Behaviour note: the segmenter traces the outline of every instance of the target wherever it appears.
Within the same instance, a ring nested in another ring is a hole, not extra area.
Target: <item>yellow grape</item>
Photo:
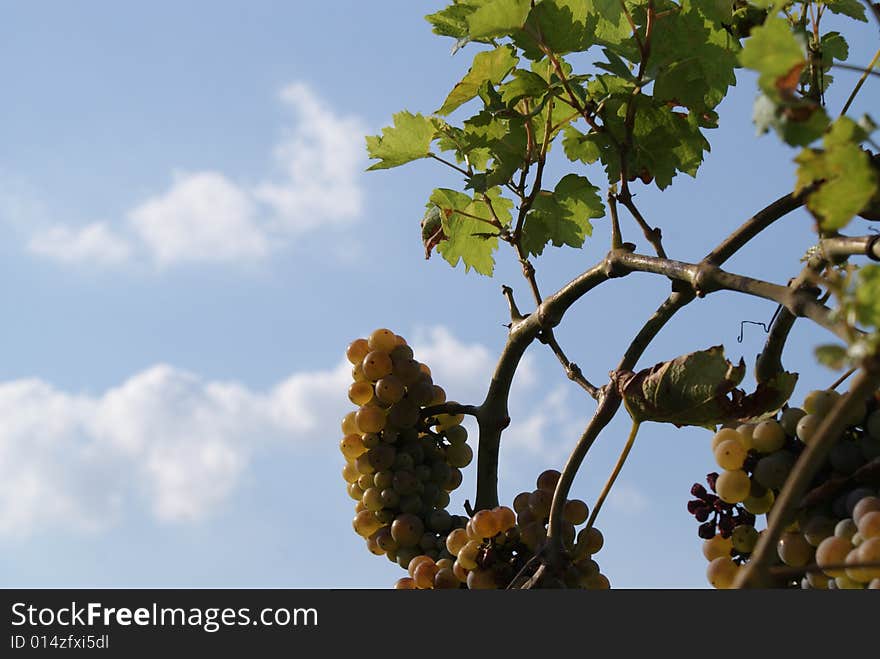
[[[368,345],[370,351],[380,351],[390,353],[398,344],[398,338],[394,333],[389,330],[384,328],[380,328],[371,333],[367,341]]]
[[[374,393],[373,387],[369,382],[363,381],[356,381],[349,386],[348,395],[350,401],[356,405],[361,406],[366,404],[372,400]]]
[[[416,568],[422,563],[427,562],[434,563],[433,559],[429,556],[422,554],[420,554],[411,559],[407,567],[407,571],[411,577],[414,577],[414,573]]]
[[[719,476],[716,481],[715,487],[718,495],[722,500],[728,503],[738,503],[743,501],[748,497],[750,490],[750,480],[748,474],[741,470],[724,470]]]
[[[357,410],[355,418],[358,427],[362,433],[378,433],[385,427],[386,419],[385,413],[381,408],[374,406],[362,406]]]
[[[785,432],[781,425],[775,420],[767,420],[760,423],[755,427],[752,438],[752,445],[759,453],[771,453],[782,448],[785,442],[786,436]]]
[[[413,573],[413,578],[418,589],[433,589],[435,577],[438,571],[438,568],[433,560],[429,559],[430,562],[422,562],[416,567]]]
[[[346,356],[349,362],[355,365],[360,364],[369,351],[367,339],[359,338],[349,344],[346,351]]]
[[[454,556],[458,555],[458,554],[461,549],[469,540],[465,529],[458,528],[449,533],[446,539],[446,547],[450,554]]]
[[[495,536],[500,530],[499,526],[499,521],[495,514],[490,510],[479,510],[474,516],[471,521],[472,528],[479,538],[490,538]]]
[[[743,438],[743,437],[737,430],[730,428],[722,428],[712,437],[711,448],[714,451],[717,445],[724,441],[731,440],[735,440],[745,445],[748,440]]]
[[[363,358],[362,367],[364,375],[368,380],[374,382],[392,373],[392,364],[390,356],[386,352],[378,351],[372,351]]]
[[[394,587],[396,589],[417,589],[414,580],[410,577],[403,577],[398,579]]]
[[[355,459],[361,455],[367,450],[363,443],[361,435],[357,434],[350,434],[352,435],[347,435],[340,441],[340,449],[346,459],[351,460]]]
[[[731,538],[723,538],[720,534],[716,534],[713,538],[704,540],[702,548],[702,553],[707,560],[711,561],[719,557],[730,557],[731,552],[733,545]]]
[[[707,567],[707,579],[712,586],[718,589],[727,589],[732,588],[740,567],[728,556],[721,556],[712,560]]]
[[[838,577],[845,576],[845,570],[838,568],[828,568],[827,566],[844,564],[848,554],[853,547],[849,540],[838,536],[830,536],[822,541],[816,549],[815,561],[825,574],[832,577]]]
[[[741,469],[747,454],[746,450],[739,441],[732,439],[728,439],[717,444],[714,450],[714,455],[716,462],[722,469],[729,470],[736,470]]]

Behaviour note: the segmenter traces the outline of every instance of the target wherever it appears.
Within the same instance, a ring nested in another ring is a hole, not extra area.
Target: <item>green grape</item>
[[[352,411],[347,414],[343,419],[341,426],[343,435],[358,434],[362,434],[360,429],[357,424],[356,419],[356,412]]]
[[[383,526],[370,511],[365,510],[356,514],[352,522],[355,532],[365,538],[369,537]]]
[[[436,500],[434,505],[439,508],[447,508],[450,502],[450,497],[447,491],[441,489],[437,496]]]
[[[783,486],[788,475],[795,462],[795,458],[785,450],[775,452],[760,459],[757,463],[753,474],[756,481],[761,485],[772,490],[778,490]]]
[[[415,467],[415,463],[411,454],[401,451],[396,454],[392,469],[395,471],[414,471]]]
[[[433,394],[429,402],[429,406],[438,405],[446,402],[447,398],[446,392],[443,388],[438,385],[434,384],[433,387]]]
[[[750,489],[750,480],[748,474],[741,470],[724,470],[718,477],[715,484],[716,492],[721,499],[728,503],[738,503],[743,501],[748,497]]]
[[[824,418],[825,417],[815,414],[806,414],[798,423],[796,429],[796,434],[799,439],[806,444],[810,444]]]
[[[814,549],[806,540],[802,534],[798,532],[786,532],[780,538],[777,544],[777,553],[780,559],[787,565],[794,567],[802,567],[808,564],[813,557]]]
[[[786,434],[782,426],[774,420],[767,420],[760,423],[755,427],[752,438],[752,446],[760,453],[767,454],[778,450],[782,448],[785,442]]]
[[[863,589],[865,585],[852,579],[845,575],[835,578],[836,589]]]
[[[830,449],[828,457],[833,469],[843,475],[848,475],[854,472],[865,463],[865,460],[861,448],[855,441],[839,441]]]
[[[726,470],[738,470],[742,468],[747,453],[742,443],[735,440],[726,440],[721,442],[715,447],[714,452],[715,460],[719,467]]]
[[[428,527],[434,531],[439,532],[446,532],[451,528],[452,522],[451,515],[446,510],[440,509],[435,509],[429,514],[427,520]]]
[[[380,489],[380,500],[382,504],[382,507],[391,509],[399,507],[400,502],[400,496],[393,488]]]
[[[833,535],[836,522],[832,519],[823,515],[816,515],[809,518],[806,523],[802,526],[802,532],[807,543],[816,548],[824,539]]]
[[[360,475],[355,465],[348,461],[342,470],[343,479],[349,484],[356,483]]]
[[[383,504],[380,490],[374,487],[370,487],[369,489],[365,490],[363,495],[362,500],[367,510],[373,512],[383,509]]]
[[[380,328],[371,333],[367,341],[368,345],[370,351],[379,351],[389,353],[398,345],[397,336],[389,330],[385,328]]]
[[[559,471],[552,469],[548,469],[541,473],[536,480],[536,485],[537,489],[553,494],[555,490],[561,475]]]
[[[851,518],[845,518],[837,522],[834,531],[834,535],[850,542],[852,538],[858,531],[857,526]]]
[[[806,578],[810,586],[815,589],[828,589],[828,586],[830,578],[822,572],[811,572],[806,573]]]
[[[840,397],[839,393],[833,390],[814,390],[807,394],[804,400],[803,409],[810,415],[826,416]]]
[[[473,459],[473,452],[469,445],[464,442],[459,444],[452,444],[447,447],[446,452],[446,456],[448,464],[453,467],[460,468],[467,467]]]
[[[360,407],[357,411],[355,419],[358,427],[364,433],[378,433],[385,427],[386,417],[384,410],[379,407],[370,405]]]
[[[419,545],[423,550],[428,551],[432,549],[436,549],[437,545],[437,537],[433,532],[426,531],[422,536],[419,542]]]
[[[373,479],[372,475],[360,475],[357,481],[358,487],[365,491],[373,486]]]
[[[421,551],[414,546],[408,547],[400,547],[397,552],[397,562],[400,567],[406,570],[412,559],[421,554]]]
[[[364,447],[363,440],[359,434],[352,434],[350,435],[346,435],[340,442],[340,450],[347,460],[351,460],[355,459],[361,455],[366,451],[366,447]]]
[[[366,404],[373,398],[374,392],[373,387],[370,383],[363,381],[357,381],[351,384],[348,391],[349,400],[356,405],[361,406]]]
[[[411,428],[419,421],[420,415],[420,408],[407,398],[405,398],[391,406],[388,412],[388,420],[395,428]]]
[[[500,506],[493,509],[499,528],[499,532],[506,532],[515,526],[516,522],[516,517],[513,510],[505,506]]]
[[[375,388],[375,394],[378,399],[384,403],[391,404],[399,402],[403,397],[406,392],[404,385],[400,379],[393,375],[388,375],[376,381]]]
[[[431,475],[430,480],[435,483],[440,484],[445,483],[450,476],[451,470],[450,466],[444,461],[435,461],[431,466]]]
[[[373,433],[367,433],[362,435],[362,440],[363,444],[367,449],[371,449],[377,446],[381,443],[381,439],[380,435]]]
[[[521,513],[529,508],[530,492],[522,492],[517,494],[513,501],[513,508],[517,515],[521,514]]]
[[[356,483],[352,483],[347,486],[347,491],[350,497],[356,501],[361,500],[363,495],[363,491]]]
[[[456,425],[449,428],[445,431],[445,435],[450,444],[460,444],[465,442],[468,437],[468,433],[465,427],[460,425]]]
[[[750,496],[745,499],[742,504],[747,511],[755,515],[766,514],[772,507],[775,500],[775,496],[772,490],[765,489],[763,494],[759,496],[753,496],[750,490]],[[752,481],[753,485],[756,481]]]
[[[739,425],[736,429],[739,434],[738,441],[742,444],[744,449],[747,451],[753,448],[753,442],[752,440],[756,425],[749,423]]]
[[[450,492],[458,488],[461,484],[463,478],[462,473],[458,468],[451,468],[448,480],[442,485],[442,489],[448,492]]]
[[[354,365],[360,364],[369,351],[367,339],[359,338],[349,344],[346,350],[346,356],[349,362]]]
[[[382,470],[376,472],[373,476],[373,485],[381,490],[383,490],[392,487],[394,473],[390,470]]]
[[[815,556],[815,562],[823,571],[827,575],[831,577],[838,577],[845,576],[845,570],[838,568],[831,568],[827,566],[840,565],[844,563],[847,556],[853,547],[849,540],[835,535],[824,539],[816,549]]]
[[[858,568],[858,580],[863,583],[867,583],[876,578],[880,578],[880,536],[876,536],[865,540],[855,551],[856,555],[855,563],[865,564],[865,567]],[[847,569],[847,575],[855,579],[855,576],[850,574],[850,569]]]
[[[709,562],[719,557],[730,557],[733,546],[732,537],[724,538],[719,534],[717,534],[711,538],[703,541],[702,552],[705,557]]]
[[[434,579],[434,589],[456,589],[460,587],[460,582],[458,578],[451,567],[439,568]]]
[[[400,510],[403,512],[417,515],[421,513],[424,503],[420,496],[416,494],[409,494],[401,497],[399,505]]]
[[[413,472],[418,480],[422,482],[427,482],[431,480],[432,470],[428,465],[422,464],[414,468]]]
[[[751,525],[742,524],[735,527],[730,537],[733,548],[742,553],[751,553],[756,545],[759,535],[758,531]]]
[[[390,552],[394,553],[398,548],[397,542],[396,542],[391,534],[389,526],[383,526],[373,533],[373,538],[377,545],[387,554]]]
[[[421,379],[422,375],[419,364],[416,360],[411,358],[407,359],[402,359],[393,363],[392,373],[406,386],[409,386]]]
[[[720,443],[730,440],[735,440],[740,443],[747,449],[750,442],[749,438],[740,433],[736,429],[728,428],[722,428],[716,432],[711,441],[711,448],[713,452]]]
[[[713,559],[708,565],[706,574],[707,579],[711,585],[717,589],[728,589],[732,587],[734,583],[740,567],[728,556],[721,556]]]
[[[470,589],[496,589],[497,585],[495,580],[495,576],[492,570],[486,569],[474,569],[467,575],[467,587]]]
[[[521,540],[532,552],[536,552],[546,539],[546,529],[542,524],[533,521],[520,526],[520,536]]]
[[[880,511],[876,510],[861,513],[858,524],[858,534],[867,540],[880,537]]]
[[[529,500],[529,506],[537,519],[543,519],[548,517],[550,512],[553,497],[553,493],[545,489],[536,489],[531,494]]]
[[[422,520],[414,514],[402,513],[396,517],[391,526],[391,532],[400,547],[413,547],[417,545],[424,531],[424,526]]]
[[[790,407],[782,412],[779,422],[786,434],[793,437],[796,433],[797,422],[807,414],[805,410],[795,407]]]
[[[493,511],[489,510],[481,510],[476,512],[471,521],[472,527],[477,536],[481,538],[491,538],[500,532],[500,528],[499,521]]]
[[[457,561],[461,566],[467,570],[473,570],[477,568],[477,558],[481,548],[481,542],[474,540],[469,540],[459,551],[457,555]]]
[[[873,511],[880,511],[880,498],[873,496],[867,496],[860,499],[853,508],[852,514],[851,518],[860,529],[861,533],[861,518],[866,514]]]
[[[407,387],[407,398],[412,402],[418,406],[425,406],[430,403],[434,395],[433,384],[429,379],[423,377]]]
[[[386,352],[380,351],[372,351],[365,356],[361,366],[365,377],[371,382],[375,382],[392,373],[393,367],[390,356]]]
[[[599,552],[602,548],[604,544],[604,539],[602,534],[596,527],[588,527],[581,530],[577,536],[577,543],[579,544],[583,543],[588,554],[593,555]]]

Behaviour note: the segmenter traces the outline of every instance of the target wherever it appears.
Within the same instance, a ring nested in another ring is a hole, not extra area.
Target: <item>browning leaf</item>
[[[618,379],[618,387],[629,414],[637,422],[652,421],[672,423],[677,426],[693,425],[714,429],[717,424],[734,419],[752,419],[779,409],[792,393],[798,375],[784,372],[758,385],[754,393],[748,394],[736,387],[744,378],[745,366],[742,360],[735,366],[725,358],[723,346],[715,346],[708,349],[680,356],[636,373],[622,373]]]

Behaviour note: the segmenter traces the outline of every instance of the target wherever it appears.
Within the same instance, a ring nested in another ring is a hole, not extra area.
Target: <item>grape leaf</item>
[[[719,24],[706,19],[692,3],[684,3],[682,11],[669,13],[656,21],[653,32],[649,74],[655,76],[654,96],[660,100],[668,100],[700,112],[714,108],[726,95],[729,86],[736,84],[734,69],[737,64],[738,45]]]
[[[425,19],[432,24],[432,30],[435,34],[452,37],[458,39],[465,39],[468,35],[467,17],[474,11],[473,7],[463,4],[457,3],[447,7],[439,12],[425,16]]]
[[[526,252],[532,255],[540,255],[547,244],[551,243],[557,247],[565,245],[577,248],[582,246],[586,236],[592,235],[592,225],[589,220],[604,216],[605,210],[597,188],[590,183],[588,179],[574,174],[569,174],[562,178],[557,184],[553,192],[543,191],[535,198],[532,208],[525,220],[521,238],[521,245]]]
[[[867,153],[860,148],[859,143],[864,137],[864,131],[853,121],[845,116],[837,119],[823,140],[824,150],[814,149],[805,149],[794,159],[798,163],[796,193],[816,181],[822,181],[818,189],[807,197],[807,207],[817,220],[822,228],[827,231],[841,229],[866,206],[877,189],[877,179]]]
[[[585,51],[592,43],[592,36],[597,26],[597,15],[589,15],[589,0],[543,0],[531,10],[527,23],[532,33],[540,33],[543,44],[557,55]]]
[[[466,102],[477,96],[482,85],[488,81],[494,84],[500,83],[516,65],[518,61],[514,49],[510,46],[502,46],[492,50],[477,53],[468,72],[460,82],[456,84],[437,113],[441,115],[447,115]]]
[[[847,358],[847,351],[845,346],[834,344],[827,344],[825,345],[817,346],[814,351],[817,361],[832,369],[840,369],[846,364]]]
[[[838,14],[845,15],[858,21],[867,22],[867,18],[865,12],[865,8],[859,0],[824,0],[824,3],[831,12]]]
[[[404,111],[393,115],[393,126],[382,128],[382,136],[367,136],[366,141],[369,157],[381,161],[368,167],[368,171],[396,167],[411,161],[427,157],[430,153],[430,145],[436,134],[435,124],[429,119],[420,114],[414,114]]]
[[[860,323],[876,328],[880,327],[880,266],[874,265],[867,265],[860,268],[857,275],[858,283],[855,290],[856,314]]]
[[[637,373],[627,372],[618,374],[618,385],[625,407],[636,422],[652,421],[673,423],[677,426],[692,425],[713,428],[719,423],[734,419],[756,418],[779,408],[791,396],[798,375],[784,372],[759,385],[753,394],[747,394],[737,387],[744,377],[745,366],[742,360],[735,366],[725,358],[723,346],[715,346],[706,350],[694,352],[653,366]]]
[[[476,218],[491,220],[493,211],[502,225],[507,226],[511,222],[510,210],[512,202],[500,196],[500,191],[496,188],[487,193],[492,208],[481,198],[473,199],[462,193],[448,189],[435,189],[430,198],[430,203],[439,208],[444,238],[437,247],[438,252],[454,267],[460,262],[464,263],[466,273],[472,268],[480,274],[491,276],[494,270],[494,252],[498,247],[497,228],[486,222]]]
[[[797,67],[803,67],[806,63],[803,46],[792,33],[787,20],[777,17],[767,18],[763,25],[753,29],[752,33],[740,55],[741,65],[759,72],[759,86],[771,99],[778,100],[782,97],[776,83],[787,76]]]
[[[478,6],[475,11],[467,16],[468,34],[472,39],[505,36],[510,34],[522,27],[530,10],[530,0],[488,0]]]
[[[512,107],[521,99],[527,97],[538,97],[544,94],[548,90],[548,85],[546,80],[536,73],[521,69],[517,69],[513,71],[513,78],[502,86],[499,90],[502,100],[507,107]]]
[[[620,46],[625,42],[632,39],[632,30],[623,8],[623,2],[619,0],[593,0],[588,7],[588,19],[595,21],[595,38],[600,43],[611,46]],[[635,47],[634,43],[630,51]]]

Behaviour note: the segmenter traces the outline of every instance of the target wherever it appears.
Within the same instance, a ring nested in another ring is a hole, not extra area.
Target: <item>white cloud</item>
[[[362,143],[367,130],[360,118],[339,115],[303,83],[294,83],[281,90],[280,99],[290,110],[293,120],[272,152],[277,173],[253,184],[234,180],[220,171],[175,172],[170,188],[133,206],[113,229],[102,222],[78,228],[58,223],[31,236],[27,246],[32,253],[66,264],[82,263],[119,264],[142,257],[161,268],[186,263],[242,263],[264,259],[294,236],[356,221],[364,204],[360,178],[367,160]]]
[[[147,201],[128,212],[128,220],[135,234],[160,266],[184,262],[235,261],[256,259],[267,255],[270,239],[257,219],[257,207],[247,192],[221,174],[214,172],[200,172],[193,174],[177,174],[171,188],[164,194]]]
[[[93,223],[81,228],[73,228],[63,225],[57,224],[32,236],[28,244],[28,250],[41,256],[67,264],[88,263],[103,265],[114,265],[125,261],[131,256],[131,246],[125,239],[115,233],[104,223]]]
[[[319,441],[334,452],[336,443],[325,440],[337,434],[341,418],[351,407],[346,395],[351,366],[345,360],[328,370],[296,372],[265,391],[255,390],[235,382],[212,381],[168,365],[157,365],[136,374],[119,385],[96,395],[79,395],[63,391],[37,378],[0,383],[0,537],[23,536],[44,528],[65,527],[96,530],[112,524],[131,508],[148,510],[156,519],[166,522],[187,522],[210,514],[232,496],[255,455]],[[427,330],[415,353],[425,363],[451,353],[469,357],[444,361],[437,371],[438,382],[453,387],[473,377],[485,383],[491,362],[487,348],[461,342],[444,328]]]

